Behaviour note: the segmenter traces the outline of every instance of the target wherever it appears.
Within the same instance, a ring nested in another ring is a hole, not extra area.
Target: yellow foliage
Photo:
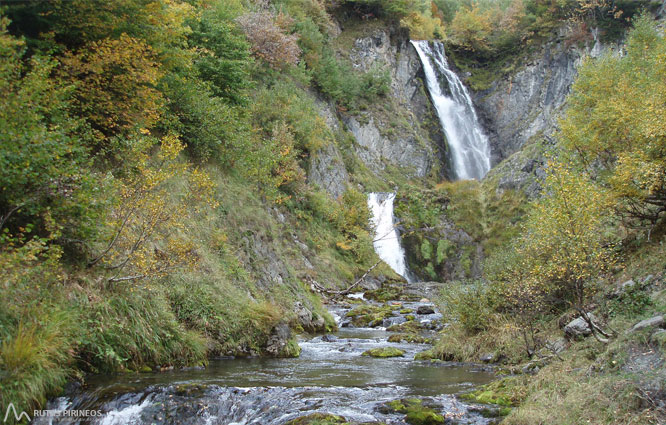
[[[164,100],[161,94],[155,87],[162,74],[155,52],[143,41],[123,34],[117,39],[108,38],[100,41],[93,41],[78,51],[66,53],[61,62],[60,75],[63,79],[71,81],[77,87],[75,104],[80,115],[86,118],[95,130],[97,137],[100,141],[110,136],[135,128],[149,128],[158,120]]]
[[[161,147],[154,160],[147,152],[135,151],[135,169],[133,174],[122,182],[118,190],[118,201],[109,218],[108,225],[112,230],[105,249],[91,264],[101,263],[113,274],[109,281],[123,281],[162,276],[177,268],[194,268],[199,260],[195,243],[187,237],[186,219],[201,212],[204,207],[216,208],[219,204],[214,198],[215,185],[205,172],[182,161],[178,157],[185,146],[175,135],[167,135],[162,140]],[[187,188],[180,188],[175,185],[186,181]]]

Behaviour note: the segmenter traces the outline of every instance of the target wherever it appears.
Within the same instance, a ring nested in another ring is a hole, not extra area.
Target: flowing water
[[[482,130],[468,91],[458,77],[449,67],[445,54],[443,44],[439,42],[419,41],[412,41],[423,65],[429,92],[447,138],[447,142],[450,149],[455,172],[458,179],[482,179],[490,169],[490,150],[488,140]]]
[[[403,248],[400,243],[400,238],[395,226],[393,211],[395,197],[395,193],[370,193],[368,196],[368,206],[372,214],[371,223],[375,232],[373,240],[374,249],[380,258],[385,262],[398,274],[403,277],[410,283],[413,281],[406,264]]]
[[[474,408],[458,400],[453,394],[467,391],[492,379],[491,372],[475,366],[412,360],[416,353],[429,347],[422,344],[390,343],[386,340],[391,333],[382,328],[359,328],[341,327],[338,333],[306,338],[301,341],[301,357],[292,359],[220,359],[211,361],[207,368],[145,374],[132,374],[110,377],[89,378],[84,387],[73,390],[66,396],[51,401],[48,408],[59,410],[102,410],[102,416],[91,421],[68,418],[35,420],[36,424],[80,424],[121,425],[157,424],[161,425],[266,424],[283,424],[289,420],[315,412],[324,412],[342,415],[349,421],[361,422],[380,421],[389,424],[404,424],[404,415],[386,412],[382,407],[386,402],[400,398],[418,396],[433,404],[440,413],[461,421],[456,423],[481,425],[491,423]],[[361,356],[366,349],[393,346],[405,351],[404,357],[383,359]],[[349,307],[332,307],[332,314],[342,322]],[[439,320],[441,314],[417,315],[415,320],[425,322]],[[409,307],[415,310],[419,303],[403,303],[402,307],[396,306],[395,317],[401,316],[399,309]]]

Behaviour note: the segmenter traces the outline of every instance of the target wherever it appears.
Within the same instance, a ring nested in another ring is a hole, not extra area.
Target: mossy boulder
[[[406,353],[402,350],[394,347],[380,347],[378,348],[374,348],[366,351],[361,355],[379,358],[400,357]]]
[[[436,354],[431,350],[427,350],[420,352],[415,355],[414,360],[432,360],[437,358]]]
[[[410,333],[399,333],[391,335],[388,339],[388,343],[389,342],[397,343],[405,341],[403,342],[422,344],[428,344],[432,343],[432,339],[422,336],[418,334]]]
[[[488,389],[481,389],[467,394],[463,394],[461,398],[472,401],[477,403],[488,404],[493,404],[506,407],[510,407],[512,405],[509,398],[495,391]]]
[[[301,417],[289,421],[284,425],[328,425],[349,424],[344,417],[327,413],[314,413],[309,415]]]
[[[394,400],[385,404],[381,409],[384,413],[400,413],[405,414],[405,421],[412,425],[435,425],[447,423],[445,417],[437,412],[434,405],[426,403],[423,400],[415,398],[408,399],[404,399]]]
[[[392,325],[386,330],[392,332],[405,333],[417,333],[423,330],[423,325],[419,322],[414,320],[410,320],[399,324]]]
[[[373,327],[382,326],[384,319],[392,315],[392,307],[384,305],[378,306],[366,304],[357,307],[349,311],[346,316],[350,318],[353,325],[357,327]]]

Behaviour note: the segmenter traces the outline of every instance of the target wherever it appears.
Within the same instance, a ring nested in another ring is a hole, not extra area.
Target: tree
[[[80,239],[93,232],[95,218],[102,204],[95,194],[102,186],[90,169],[87,150],[77,134],[82,123],[68,114],[68,104],[72,91],[50,76],[57,64],[52,58],[34,55],[28,63],[23,63],[24,43],[6,33],[8,20],[0,18],[0,128],[0,233],[0,243],[20,243],[35,236],[46,238],[60,237],[67,240]]]
[[[489,13],[480,9],[477,5],[471,8],[462,8],[456,14],[450,26],[450,32],[455,44],[465,50],[478,53],[486,52],[490,48],[489,39],[492,29]]]
[[[250,46],[241,32],[238,31],[233,22],[224,20],[214,11],[207,11],[195,25],[192,33],[188,38],[190,46],[197,49],[198,54],[194,62],[201,78],[211,83],[214,94],[232,103],[244,104],[246,100],[245,90],[250,87],[249,68],[251,63]]]
[[[271,68],[282,69],[287,66],[297,64],[300,56],[301,50],[297,43],[298,35],[289,33],[293,20],[287,15],[281,12],[276,13],[268,9],[264,9],[241,16],[237,21],[251,44],[251,48],[254,55],[268,64]]]
[[[570,105],[566,116],[561,123],[563,145],[568,149],[577,153],[577,158],[599,181],[608,186],[618,202],[617,207],[630,224],[653,226],[662,219],[666,208],[666,105],[663,100],[666,95],[666,42],[649,16],[645,15],[637,19],[627,41],[626,56],[608,54],[597,60],[587,60],[581,69],[568,101]]]
[[[586,174],[578,172],[558,162],[551,162],[544,186],[545,197],[533,202],[525,222],[522,234],[515,244],[513,254],[508,257],[507,263],[500,266],[495,274],[494,279],[503,293],[510,311],[519,316],[532,312],[532,317],[541,312],[543,307],[565,303],[575,309],[587,320],[597,337],[601,340],[609,335],[590,319],[587,313],[588,302],[595,289],[595,283],[614,266],[614,238],[607,232],[611,218],[608,213],[612,200],[607,191],[592,182]]]
[[[59,70],[59,76],[76,86],[74,107],[78,115],[86,118],[93,130],[97,141],[96,148],[107,148],[110,137],[127,133],[130,129],[149,128],[157,122],[164,99],[155,86],[163,74],[154,50],[142,40],[123,34],[117,39],[106,38],[100,41],[94,41],[75,52],[67,52],[62,59],[62,66]]]
[[[163,276],[179,268],[192,268],[199,262],[194,243],[182,233],[186,225],[186,218],[195,216],[206,207],[217,208],[217,203],[213,198],[214,184],[205,172],[179,160],[178,156],[185,147],[174,134],[163,137],[158,154],[152,157],[146,148],[146,143],[151,143],[151,137],[145,137],[132,144],[134,163],[129,174],[118,187],[116,202],[106,221],[108,236],[100,253],[88,262],[91,267],[100,264],[109,274],[108,282],[124,282]],[[183,191],[175,189],[174,184],[185,181],[187,185]]]

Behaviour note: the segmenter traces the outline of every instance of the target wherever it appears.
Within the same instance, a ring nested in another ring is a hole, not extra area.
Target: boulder
[[[569,338],[585,337],[593,333],[588,324],[582,317],[578,317],[567,324],[564,328],[565,335]],[[594,322],[596,322],[596,319],[592,313],[588,313],[589,318]]]
[[[637,323],[631,328],[629,332],[634,332],[642,329],[654,327],[660,327],[665,324],[665,320],[663,315],[658,315],[651,318],[643,320]]]
[[[496,357],[495,353],[484,353],[486,354],[482,354],[479,358],[479,360],[485,363],[491,363],[495,362],[496,358]]]
[[[422,315],[433,314],[436,312],[435,311],[432,306],[428,305],[422,305],[417,308],[416,313]]]
[[[269,337],[265,347],[265,352],[269,355],[276,357],[280,355],[287,344],[291,337],[291,330],[286,322],[281,322],[274,327]]]

